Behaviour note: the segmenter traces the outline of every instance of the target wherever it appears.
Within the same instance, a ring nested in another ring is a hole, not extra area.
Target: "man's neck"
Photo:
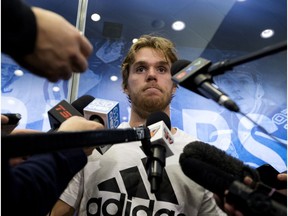
[[[146,123],[146,119],[142,118],[135,112],[134,113],[132,109],[131,112],[131,114],[129,123],[130,127],[138,127],[142,125],[145,125]],[[176,128],[171,127],[171,130],[172,134],[175,134],[177,130]],[[170,112],[169,110],[164,112],[167,114],[170,118]]]

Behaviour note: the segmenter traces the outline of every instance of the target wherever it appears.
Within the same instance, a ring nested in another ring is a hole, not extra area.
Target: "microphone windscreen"
[[[171,129],[171,122],[169,117],[165,112],[160,111],[152,113],[151,113],[148,117],[146,121],[146,126],[148,126],[154,124],[158,122],[163,121],[167,127],[168,127],[170,131]]]
[[[171,75],[173,76],[177,73],[183,69],[191,63],[191,61],[185,60],[178,60],[174,62],[171,67]]]
[[[218,169],[201,161],[190,157],[183,157],[183,152],[181,156],[180,154],[179,162],[182,170],[185,175],[198,184],[209,190],[214,193],[220,196],[224,195],[225,189],[226,191],[234,180],[235,180],[234,177],[221,170]]]
[[[194,141],[185,146],[183,152],[181,156],[182,159],[188,158],[192,158],[198,160],[199,160],[225,172],[235,177],[238,181],[243,181],[245,176],[249,176],[255,181],[259,181],[259,175],[257,171],[249,166],[244,164],[243,162],[227,154],[226,152],[211,145],[200,141]]]
[[[84,95],[78,98],[78,99],[71,103],[72,106],[83,115],[84,115],[84,108],[95,99],[93,96],[89,95]]]

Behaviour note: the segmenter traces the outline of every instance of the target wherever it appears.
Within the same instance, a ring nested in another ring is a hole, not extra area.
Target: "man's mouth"
[[[153,94],[159,94],[159,92],[162,92],[160,89],[154,86],[152,86],[144,88],[144,92],[146,93]]]

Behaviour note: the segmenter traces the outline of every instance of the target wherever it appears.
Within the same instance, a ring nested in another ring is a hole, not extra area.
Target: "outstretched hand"
[[[37,37],[34,52],[25,56],[23,59],[18,60],[18,63],[36,75],[46,78],[51,82],[55,82],[61,79],[66,80],[70,78],[73,72],[83,72],[87,69],[88,65],[87,59],[92,52],[93,48],[91,44],[86,37],[81,34],[76,28],[61,16],[53,12],[39,8],[33,6],[32,10],[36,16],[37,30]]]

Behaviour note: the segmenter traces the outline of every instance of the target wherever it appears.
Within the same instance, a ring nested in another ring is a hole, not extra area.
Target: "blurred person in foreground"
[[[20,0],[1,0],[1,16],[2,20],[1,25],[1,51],[11,57],[20,65],[24,67],[34,74],[46,78],[50,81],[55,82],[61,79],[66,80],[70,78],[73,72],[83,72],[87,69],[88,65],[87,59],[92,52],[93,48],[88,39],[71,24],[61,16],[51,11],[35,7],[31,7]]]
[[[236,208],[234,204],[232,204],[225,202],[224,204],[223,202],[223,207],[227,213],[228,215],[241,216],[247,216],[241,210]],[[281,173],[277,175],[277,178],[279,181],[283,181],[287,182],[287,173]],[[244,183],[247,185],[251,185],[253,184],[253,180],[249,177],[245,177],[244,179]],[[284,189],[277,190],[278,192],[283,194],[287,196],[287,189],[288,188]],[[229,192],[229,191],[227,189],[226,194],[227,196]]]
[[[2,151],[1,162],[1,184],[2,188],[1,211],[3,215],[46,215],[52,207],[69,182],[76,173],[84,167],[87,162],[87,156],[90,155],[93,149],[91,146],[86,148],[76,148],[64,150],[43,154],[37,154],[29,156],[27,159],[23,160],[21,157],[17,158],[9,158],[5,156],[5,152]],[[96,122],[86,120],[85,118],[77,116],[73,116],[63,122],[58,130],[59,131],[78,131],[102,129],[104,126]],[[6,136],[11,136],[16,133],[21,134],[41,133],[43,132],[22,129],[18,132],[16,128],[14,133]],[[6,124],[8,121],[6,116],[1,115],[1,124]]]

